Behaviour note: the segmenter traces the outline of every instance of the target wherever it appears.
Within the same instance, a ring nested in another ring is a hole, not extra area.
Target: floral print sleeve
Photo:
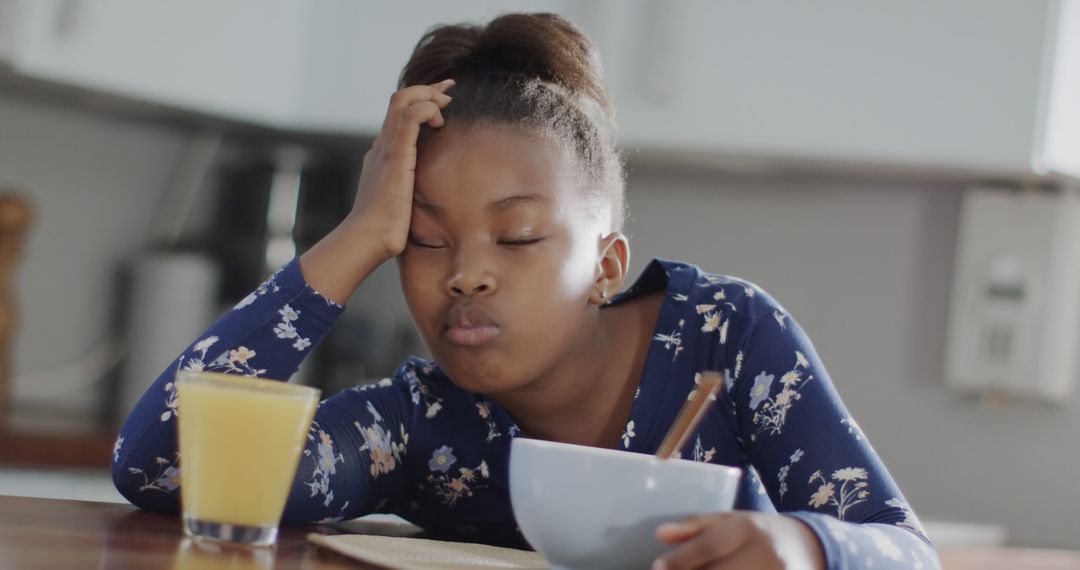
[[[377,383],[344,390],[320,404],[302,454],[293,486],[284,514],[284,520],[291,522],[328,522],[345,520],[373,512],[387,512],[390,504],[397,504],[404,480],[405,462],[412,429],[413,401],[412,392],[418,381],[412,361],[406,361],[392,378],[383,379]]]
[[[277,272],[222,317],[164,370],[130,413],[117,438],[113,453],[112,474],[117,488],[131,503],[148,510],[175,514],[179,508],[178,488],[181,459],[176,448],[177,395],[174,377],[178,370],[205,370],[254,377],[289,379],[344,308],[311,289],[304,280],[296,259]],[[362,395],[347,391],[321,403],[309,436],[286,512],[287,519],[309,521],[345,516],[373,506],[376,495],[393,492],[387,480],[404,448],[407,393],[387,387]],[[354,481],[350,495],[335,497],[331,484],[335,478]],[[364,479],[360,475],[371,475],[373,485],[354,484]]]
[[[759,291],[759,299],[752,304],[756,314],[736,352],[734,378],[729,397],[743,444],[762,487],[778,510],[809,525],[823,544],[830,569],[853,568],[938,568],[938,560],[918,521],[874,450],[842,403],[807,335],[783,308]]]

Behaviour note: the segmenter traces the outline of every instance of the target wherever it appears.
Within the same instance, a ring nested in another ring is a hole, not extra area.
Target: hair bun
[[[551,13],[513,13],[499,16],[484,26],[465,24],[436,26],[425,33],[418,43],[399,80],[399,88],[410,85],[434,83],[450,76],[460,82],[492,75],[517,75],[558,85],[572,94],[589,98],[596,102],[611,119],[615,115],[604,85],[602,66],[596,48],[582,30],[562,16]]]

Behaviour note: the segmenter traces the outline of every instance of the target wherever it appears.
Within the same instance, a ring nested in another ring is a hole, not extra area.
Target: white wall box
[[[1074,393],[1077,369],[1077,346],[1080,339],[1080,193],[1074,189],[1052,191],[1017,191],[974,187],[964,193],[949,313],[945,367],[946,383],[961,391],[998,393],[1020,398],[1062,403]]]

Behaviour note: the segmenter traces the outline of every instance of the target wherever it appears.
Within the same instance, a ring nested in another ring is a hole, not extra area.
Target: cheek
[[[586,309],[592,287],[595,263],[595,254],[590,256],[588,248],[568,247],[536,264],[536,271],[522,271],[515,275],[518,305],[516,309],[523,325],[519,331],[520,339],[532,353],[549,355],[564,352],[566,343],[580,335],[587,313]]]
[[[559,266],[554,285],[560,288],[563,295],[576,299],[588,299],[594,281],[597,262],[597,254],[595,244],[583,236],[574,236],[569,245],[564,251],[564,256]]]

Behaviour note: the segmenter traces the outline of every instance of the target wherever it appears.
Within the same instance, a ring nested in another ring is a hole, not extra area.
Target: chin
[[[501,363],[499,358],[492,354],[486,354],[482,351],[464,350],[457,348],[452,348],[434,356],[443,370],[458,387],[468,391],[486,395],[504,391],[512,387],[513,382],[509,377],[509,368]]]

